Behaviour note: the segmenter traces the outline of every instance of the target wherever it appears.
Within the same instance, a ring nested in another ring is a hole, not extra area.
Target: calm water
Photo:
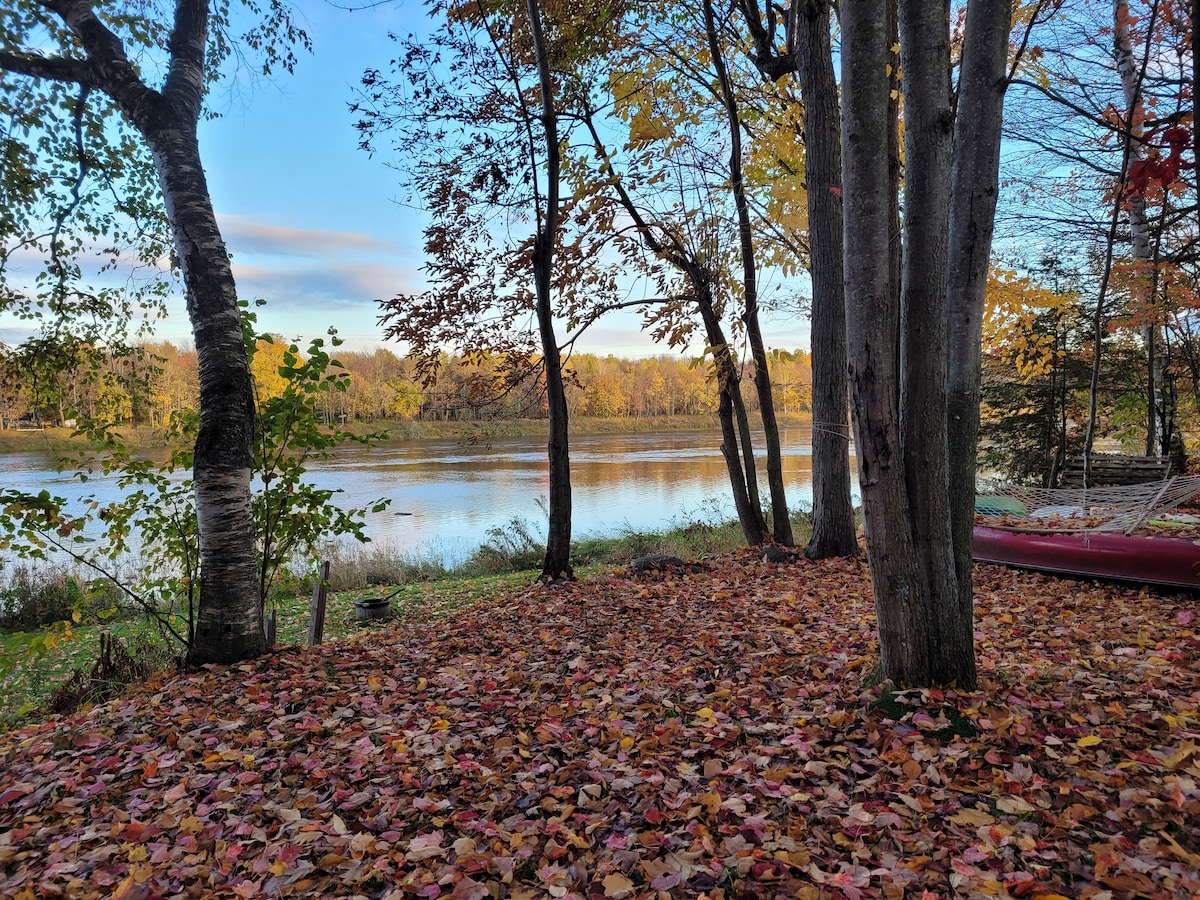
[[[535,534],[543,537],[548,480],[544,437],[496,438],[490,447],[465,445],[454,439],[387,443],[373,448],[354,447],[341,450],[334,459],[311,466],[312,483],[338,491],[336,501],[343,507],[366,507],[381,497],[392,500],[386,512],[367,516],[367,531],[373,540],[415,556],[432,556],[450,564],[460,561],[488,538],[488,530],[520,518],[530,523]],[[573,436],[571,444],[574,537],[607,536],[629,529],[652,530],[697,520],[712,521],[734,516],[718,430],[648,434]],[[0,455],[0,478],[6,486],[26,490],[42,490],[71,499],[94,493],[101,499],[117,495],[115,485],[98,478],[81,485],[67,474],[56,473],[51,456],[33,453]],[[789,503],[796,508],[811,506],[811,432],[804,427],[783,431],[784,463]],[[768,491],[760,458],[760,494]]]

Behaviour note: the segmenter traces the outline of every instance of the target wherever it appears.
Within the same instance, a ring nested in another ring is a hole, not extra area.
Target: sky
[[[387,167],[385,155],[370,156],[359,147],[350,105],[365,67],[385,68],[396,46],[387,35],[428,31],[425,6],[417,0],[400,0],[350,12],[322,0],[299,0],[295,7],[313,42],[313,54],[303,54],[294,74],[281,73],[269,80],[241,76],[217,91],[210,103],[221,117],[201,124],[200,145],[218,221],[232,258],[240,298],[268,301],[259,312],[259,329],[306,340],[335,327],[348,349],[405,348],[383,342],[376,301],[422,288],[422,216],[399,202],[399,174]],[[636,358],[670,351],[641,333],[636,313],[622,313],[600,320],[577,345],[576,351]],[[768,346],[789,349],[809,346],[807,321],[793,314],[763,320]],[[156,326],[158,337],[187,345],[190,333],[181,298],[177,298],[167,319]],[[0,341],[13,342],[16,332],[0,326]]]

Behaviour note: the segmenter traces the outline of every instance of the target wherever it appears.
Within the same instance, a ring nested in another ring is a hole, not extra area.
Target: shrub
[[[538,568],[542,563],[545,552],[544,544],[533,535],[531,523],[520,517],[513,517],[507,524],[487,529],[488,539],[482,546],[475,550],[461,568],[466,573],[476,575],[499,574]]]
[[[78,580],[62,571],[37,571],[25,566],[18,566],[13,571],[4,587],[0,589],[0,631],[29,631],[58,622],[71,621],[79,609],[86,593]]]

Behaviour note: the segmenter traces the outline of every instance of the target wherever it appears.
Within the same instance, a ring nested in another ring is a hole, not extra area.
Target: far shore
[[[501,437],[540,436],[548,434],[545,419],[499,419],[488,421],[418,421],[380,420],[373,422],[353,422],[342,426],[348,431],[359,434],[386,433],[386,439],[398,441],[455,438],[472,441]],[[570,422],[570,432],[578,435],[663,432],[714,429],[720,426],[715,415],[659,416],[631,418],[607,418],[579,417]],[[0,429],[0,453],[37,452],[57,453],[86,449],[94,445],[70,428],[47,427],[40,429]],[[147,426],[129,426],[116,429],[134,448],[163,447],[166,443],[161,430]],[[812,423],[809,413],[786,413],[777,416],[781,427],[808,427]]]

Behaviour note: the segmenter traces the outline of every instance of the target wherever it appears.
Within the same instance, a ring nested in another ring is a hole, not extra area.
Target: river
[[[369,448],[357,446],[340,449],[333,459],[312,464],[309,477],[314,485],[339,491],[334,500],[344,508],[366,507],[382,497],[392,501],[385,512],[366,515],[368,536],[408,558],[434,558],[448,565],[459,563],[488,538],[488,532],[517,518],[527,521],[536,535],[544,537],[548,483],[544,437],[503,437],[486,446],[466,444],[455,439],[388,442]],[[717,430],[574,436],[570,439],[574,537],[609,536],[628,530],[657,530],[694,521],[712,522],[735,517]],[[113,480],[92,477],[85,485],[56,470],[52,455],[40,453],[14,453],[0,456],[0,482],[12,488],[33,491],[44,490],[74,500],[93,493],[100,501],[117,497]],[[811,431],[807,428],[786,428],[781,435],[789,503],[796,509],[811,507]],[[765,497],[767,490],[764,473],[758,486]]]

